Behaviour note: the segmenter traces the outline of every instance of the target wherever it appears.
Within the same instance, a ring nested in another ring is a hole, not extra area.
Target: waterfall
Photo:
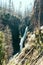
[[[25,29],[24,35],[23,36],[20,41],[20,51],[21,51],[23,47],[23,43],[27,35],[28,27],[28,25]]]

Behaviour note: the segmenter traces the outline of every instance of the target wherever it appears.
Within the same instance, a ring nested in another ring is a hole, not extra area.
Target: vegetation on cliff
[[[17,13],[19,14],[17,14],[12,11],[11,11],[10,7],[11,3],[10,5],[11,1],[10,3],[11,0],[9,0],[9,10],[9,11],[5,9],[7,8],[1,8],[0,6],[0,65],[42,65],[43,63],[43,0],[35,0],[34,5],[32,12],[31,16],[30,14],[29,16],[29,11],[26,12],[25,10],[25,14],[23,18],[20,12]],[[20,44],[20,39],[23,37],[25,29],[28,25],[28,30],[26,38],[23,44],[23,48],[22,51],[20,51],[20,47],[19,42]],[[28,8],[27,9],[28,11]]]
[[[43,65],[40,63],[43,63],[43,25],[41,28],[40,26],[40,31],[37,27],[36,31],[30,32],[32,33],[28,32],[27,34],[27,38],[25,42],[25,47],[22,49],[21,53],[17,53],[17,55],[16,56],[12,56],[14,57],[10,59],[8,64],[6,65],[38,65],[36,64],[41,65]],[[38,60],[39,60],[39,61],[38,62]]]
[[[5,53],[4,47],[5,43],[5,39],[4,34],[1,30],[0,33],[0,65],[3,65]]]

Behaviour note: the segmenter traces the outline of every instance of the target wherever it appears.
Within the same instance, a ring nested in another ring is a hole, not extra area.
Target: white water
[[[25,32],[23,36],[20,41],[20,51],[21,51],[23,47],[23,43],[26,37],[28,29],[28,25],[25,29]]]

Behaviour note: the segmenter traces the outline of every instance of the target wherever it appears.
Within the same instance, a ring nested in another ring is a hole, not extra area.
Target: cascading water
[[[23,47],[23,43],[26,37],[28,29],[28,25],[25,29],[24,35],[23,36],[20,41],[20,51],[21,51]]]

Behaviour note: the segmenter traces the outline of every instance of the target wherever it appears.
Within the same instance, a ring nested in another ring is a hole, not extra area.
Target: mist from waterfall
[[[0,0],[0,5],[3,9],[3,7],[7,9],[9,9],[9,5],[12,11],[12,8],[16,13],[21,12],[22,14],[23,15],[26,9],[26,12],[28,9],[30,13],[31,12],[33,8],[34,4],[34,0],[6,0],[8,1],[4,0]],[[10,3],[8,2],[11,1]]]

